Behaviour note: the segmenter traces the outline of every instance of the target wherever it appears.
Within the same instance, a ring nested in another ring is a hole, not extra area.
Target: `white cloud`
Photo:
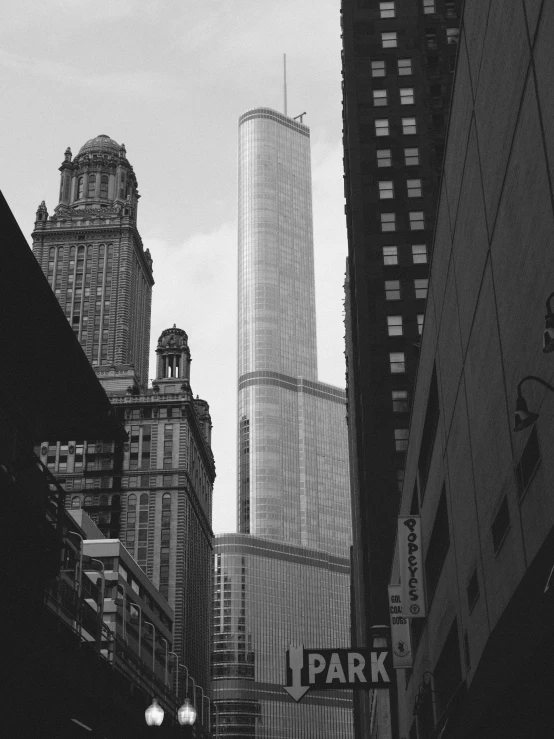
[[[225,223],[214,232],[190,236],[180,244],[169,244],[155,235],[143,237],[144,245],[150,249],[154,263],[154,277],[156,281],[153,292],[150,377],[155,375],[155,351],[157,340],[162,331],[175,323],[187,333],[192,356],[191,375],[191,389],[209,403],[213,424],[212,447],[216,463],[217,477],[214,492],[213,529],[219,532],[235,530],[235,505],[236,469],[235,446],[236,408],[236,226]]]

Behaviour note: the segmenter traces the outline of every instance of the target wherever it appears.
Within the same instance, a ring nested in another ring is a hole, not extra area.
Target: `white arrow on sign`
[[[289,647],[289,666],[292,672],[292,686],[284,686],[284,688],[297,703],[309,689],[309,686],[303,686],[301,683],[301,671],[303,667],[303,645],[296,647],[291,644]]]

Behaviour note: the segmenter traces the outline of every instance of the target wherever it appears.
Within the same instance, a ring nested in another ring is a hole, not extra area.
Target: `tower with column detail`
[[[114,606],[120,623],[126,623],[126,636],[141,659],[140,670],[147,671],[155,660],[163,673],[167,670],[168,680],[183,701],[186,687],[200,710],[201,692],[208,690],[211,637],[212,529],[212,499],[215,468],[211,445],[211,421],[208,403],[193,395],[190,383],[191,354],[186,332],[174,325],[158,337],[156,374],[152,386],[148,388],[148,364],[153,260],[141,240],[136,223],[138,196],[136,178],[123,146],[103,134],[87,142],[73,160],[69,148],[62,163],[59,202],[50,217],[44,202],[39,206],[33,233],[33,251],[40,265],[128,435],[128,442],[81,439],[43,440],[36,450],[42,462],[65,488],[67,506],[85,509],[107,538],[119,539],[174,611],[173,655],[168,655],[161,635],[157,634],[153,651],[147,621],[153,622],[153,604],[133,605],[129,596]]]
[[[129,386],[146,387],[148,378],[148,367],[151,296],[153,283],[152,262],[148,249],[144,249],[137,227],[138,185],[133,169],[127,158],[125,147],[103,134],[86,142],[73,160],[71,150],[67,148],[61,167],[59,202],[50,218],[44,200],[38,208],[33,233],[33,251],[86,354],[107,391],[124,389]]]

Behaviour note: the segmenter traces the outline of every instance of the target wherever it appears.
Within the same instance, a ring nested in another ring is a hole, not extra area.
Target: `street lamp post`
[[[156,632],[155,625],[151,622],[150,622],[146,620],[145,619],[143,623],[152,627],[153,634],[152,657],[152,670],[155,676],[155,658],[156,636]]]
[[[188,696],[188,689],[189,673],[188,669],[184,664],[178,663],[178,668],[181,667],[186,671],[186,675],[185,694],[185,698],[189,697]]]
[[[215,735],[216,739],[218,735],[218,727],[220,723],[220,719],[218,722],[218,718],[220,718],[220,708],[218,704],[213,700],[210,701],[210,706],[214,708],[215,718],[215,725],[214,727],[215,731]]]
[[[68,535],[73,535],[78,537],[80,541],[79,556],[79,562],[78,569],[79,567],[78,586],[77,592],[78,600],[78,610],[77,631],[80,639],[82,634],[81,611],[82,581],[83,565],[83,545],[84,537],[80,533],[73,531],[67,531]]]
[[[138,610],[139,614],[139,624],[138,635],[139,633],[138,643],[139,661],[142,662],[142,608],[133,602],[131,600],[130,605]]]
[[[175,658],[177,664],[176,675],[176,691],[177,699],[179,699],[179,672],[178,655],[174,652],[170,651],[169,654]]]
[[[168,660],[169,650],[168,652],[169,646],[167,640],[162,636],[160,636],[160,638],[164,643],[165,641],[165,685],[168,686]]]

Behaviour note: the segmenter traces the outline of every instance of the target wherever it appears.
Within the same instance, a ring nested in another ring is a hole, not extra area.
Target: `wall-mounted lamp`
[[[538,382],[552,392],[554,392],[554,387],[540,378],[536,376],[529,375],[520,380],[517,386],[517,393],[515,419],[513,431],[517,432],[521,431],[535,423],[539,416],[535,413],[528,410],[527,403],[522,394],[521,389],[522,384],[528,380],[533,380]]]
[[[543,336],[543,353],[549,353],[554,351],[554,314],[550,305],[551,301],[554,296],[554,291],[548,297],[546,303],[546,308],[547,312],[545,318],[545,328]]]

